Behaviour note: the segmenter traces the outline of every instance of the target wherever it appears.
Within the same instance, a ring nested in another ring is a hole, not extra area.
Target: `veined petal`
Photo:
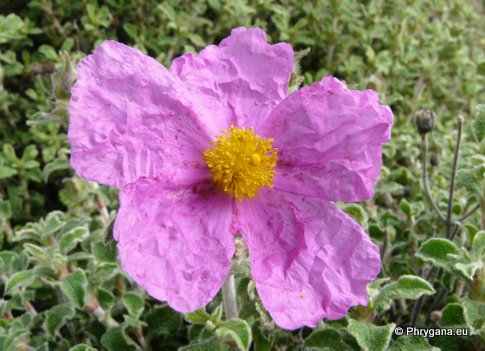
[[[378,248],[352,219],[332,204],[318,198],[301,196],[269,189],[264,191],[252,201],[243,201],[239,206],[239,224],[244,240],[248,244],[253,279],[263,304],[278,325],[286,329],[296,329],[304,326],[315,327],[316,323],[323,318],[334,319],[342,318],[351,306],[359,304],[365,305],[369,301],[365,286],[374,279],[380,270],[380,257]]]
[[[235,248],[234,237],[229,233],[232,217],[231,199],[225,194],[218,194],[209,189],[196,188],[192,189],[183,189],[169,185],[159,180],[143,178],[124,187],[120,194],[120,208],[114,227],[114,236],[118,243],[119,257],[122,268],[153,297],[165,301],[174,309],[181,312],[193,311],[209,303],[221,287],[229,271]]]
[[[192,184],[209,176],[202,157],[202,153],[210,139],[207,127],[200,119],[208,114],[193,103],[195,99],[186,89],[183,83],[155,60],[134,49],[114,41],[105,41],[90,55],[81,61],[78,66],[78,80],[73,88],[69,111],[70,117],[68,137],[72,146],[71,164],[81,177],[115,187],[120,187],[141,177],[160,177],[186,184]]]
[[[277,189],[308,196],[317,196],[334,201],[363,201],[369,199],[373,194],[382,166],[382,147],[390,138],[393,117],[390,108],[379,104],[377,95],[373,90],[360,91],[347,89],[344,84],[332,77],[325,77],[322,81],[301,89],[289,96],[276,107],[262,128],[260,135],[274,138],[274,146],[278,148],[278,162],[274,184]]]
[[[267,44],[265,32],[257,28],[249,29],[241,27],[232,30],[231,35],[222,41],[218,46],[210,45],[203,50],[196,56],[189,54],[184,55],[174,60],[171,67],[171,72],[190,84],[194,89],[207,96],[205,103],[212,107],[215,115],[223,115],[226,120],[238,127],[256,127],[265,120],[271,111],[287,94],[288,84],[293,68],[293,51],[290,45],[285,43],[280,43],[273,45]]]

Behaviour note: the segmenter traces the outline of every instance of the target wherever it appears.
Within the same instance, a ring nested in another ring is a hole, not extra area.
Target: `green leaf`
[[[162,10],[169,20],[176,22],[177,15],[176,14],[175,10],[170,5],[166,4],[161,4],[157,7],[161,10]]]
[[[59,241],[60,252],[65,255],[75,248],[77,244],[81,242],[89,236],[89,232],[88,228],[83,226],[84,227],[79,227],[75,228],[64,234],[62,236]]]
[[[55,49],[52,47],[48,45],[41,45],[38,50],[41,53],[48,59],[55,61],[58,61],[59,59]]]
[[[442,328],[449,327],[461,327],[467,325],[464,316],[464,311],[463,306],[457,303],[448,303],[442,311],[442,316],[438,323]]]
[[[485,76],[485,61],[481,62],[477,65],[477,72],[480,76],[481,75]]]
[[[366,228],[367,228],[368,222],[368,217],[367,213],[362,206],[361,206],[357,204],[349,204],[351,205],[346,205],[343,209],[343,211],[350,215],[354,220],[358,222],[361,227]]]
[[[165,335],[174,333],[181,327],[182,323],[182,315],[174,311],[169,307],[165,305],[161,306],[157,306],[150,311],[146,316],[146,321],[148,324],[147,338],[151,339],[161,335]]]
[[[5,293],[10,293],[15,289],[29,286],[34,280],[36,275],[35,274],[33,270],[25,270],[13,274],[7,282],[5,286]]]
[[[134,316],[139,317],[143,311],[144,307],[144,299],[137,294],[136,293],[128,292],[123,295],[122,300],[123,303],[127,310],[128,310],[129,314]]]
[[[374,299],[374,307],[377,313],[381,313],[390,308],[391,304],[394,299],[416,299],[423,295],[431,295],[435,293],[435,291],[431,284],[419,277],[410,275],[404,275],[399,277],[397,281],[390,283],[381,288],[381,289]]]
[[[56,172],[68,170],[70,169],[70,165],[68,160],[63,158],[58,158],[49,163],[45,165],[42,171],[42,177],[44,181],[44,182],[48,182],[49,178],[52,174]]]
[[[440,349],[432,346],[429,344],[427,339],[421,336],[401,336],[394,341],[391,346],[390,350],[393,351],[439,351]]]
[[[210,321],[210,316],[206,311],[205,307],[203,307],[193,312],[184,314],[185,320],[190,323],[197,324],[205,324],[209,319]]]
[[[17,351],[17,347],[20,343],[22,340],[25,344],[28,340],[29,332],[25,330],[13,330],[13,331],[9,333],[3,341],[3,345],[1,343],[0,346],[3,346],[2,351],[4,350],[7,351]]]
[[[129,23],[124,23],[123,26],[123,28],[128,35],[130,37],[134,40],[137,40],[138,38],[137,30],[137,26],[134,25]]]
[[[472,244],[473,256],[478,259],[482,259],[485,255],[485,231],[479,231],[474,236]]]
[[[365,323],[353,320],[351,320],[349,324],[348,330],[355,338],[360,347],[365,351],[369,350],[374,351],[384,351],[388,346],[392,336],[395,326],[395,324],[393,323],[383,326],[376,326],[372,324]]]
[[[185,346],[179,348],[178,351],[219,351],[226,350],[216,337],[211,338],[191,345]]]
[[[223,312],[223,308],[222,304],[220,305],[218,305],[211,314],[210,319],[210,323],[211,321],[214,325],[218,325],[220,322],[222,318]]]
[[[88,282],[85,274],[83,270],[78,269],[77,271],[69,275],[61,280],[60,285],[62,291],[69,300],[76,306],[81,308],[84,307],[87,293]]]
[[[103,262],[108,262],[112,263],[116,262],[116,256],[112,250],[111,249],[110,245],[107,245],[102,242],[96,242],[92,244],[91,249],[92,254],[93,254],[98,261]]]
[[[75,312],[73,306],[69,304],[60,304],[62,305],[57,305],[53,307],[47,312],[46,319],[46,329],[49,336],[54,337],[63,325],[69,320],[73,317]]]
[[[304,344],[304,349],[307,350],[330,351],[345,351],[349,349],[349,346],[345,344],[340,333],[336,329],[332,328],[324,328],[326,329],[317,330],[312,333],[305,339]]]
[[[199,35],[195,34],[191,34],[190,33],[189,38],[193,44],[200,47],[204,47],[206,44],[205,42]]]
[[[17,174],[18,173],[16,169],[6,166],[0,166],[0,179],[5,179],[13,176]]]
[[[28,145],[24,150],[21,160],[25,163],[35,160],[36,157],[38,156],[39,152],[36,146],[34,145]]]
[[[223,340],[230,339],[236,343],[240,350],[249,350],[252,341],[252,337],[251,330],[248,324],[245,320],[237,319],[232,319],[224,322],[218,327],[216,331],[216,335]]]
[[[79,344],[69,349],[69,351],[97,351],[96,349],[86,344]]]
[[[45,236],[52,234],[56,232],[66,224],[66,222],[64,218],[65,214],[59,211],[54,211],[49,213],[46,217],[45,222],[45,226],[42,234]]]
[[[15,164],[19,162],[19,160],[16,155],[15,151],[12,145],[7,143],[3,145],[3,152],[6,158],[10,163],[14,163]]]
[[[112,307],[116,300],[116,298],[111,291],[108,290],[103,288],[98,288],[96,291],[96,296],[102,308],[106,310],[110,309]]]
[[[461,300],[463,307],[464,312],[464,316],[468,326],[475,332],[477,333],[481,331],[485,328],[485,303],[474,301],[464,296]]]
[[[453,267],[465,277],[470,280],[473,280],[476,272],[479,269],[483,266],[483,262],[470,262],[466,263],[458,262]]]
[[[400,209],[409,217],[412,217],[412,211],[411,207],[409,203],[406,199],[402,199],[399,204]]]
[[[426,241],[418,250],[415,255],[423,260],[423,261],[431,263],[438,267],[446,269],[450,269],[453,263],[453,262],[448,255],[453,254],[459,254],[459,250],[454,243],[449,240],[441,238],[433,238]]]
[[[126,334],[123,327],[113,327],[108,330],[101,338],[101,344],[109,351],[132,351],[136,350],[136,346],[133,342]]]
[[[260,322],[258,321],[253,324],[252,328],[252,332],[254,344],[254,350],[257,351],[268,351],[272,350],[275,338],[276,337],[272,334],[267,332],[265,333],[260,326]]]
[[[40,246],[33,244],[27,243],[22,246],[27,250],[28,253],[34,257],[39,260],[45,260],[49,258],[48,254],[46,249]]]
[[[476,107],[476,111],[472,126],[473,126],[474,133],[479,143],[480,142],[481,142],[485,136],[485,105],[477,105]]]

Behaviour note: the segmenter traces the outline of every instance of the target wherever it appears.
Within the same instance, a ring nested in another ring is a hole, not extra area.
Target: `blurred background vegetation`
[[[485,350],[485,275],[483,266],[485,244],[485,188],[483,182],[485,170],[485,109],[476,105],[485,102],[485,29],[484,2],[453,0],[331,0],[327,1],[211,0],[179,1],[131,0],[48,0],[16,1],[0,0],[0,294],[0,350],[111,350],[223,350],[227,349],[282,350]],[[310,48],[296,69],[292,82],[312,83],[330,74],[346,81],[351,88],[377,90],[383,103],[390,105],[396,117],[392,141],[384,149],[384,167],[373,199],[365,203],[341,206],[362,225],[381,248],[384,263],[380,278],[368,288],[372,300],[368,307],[354,307],[342,321],[322,321],[315,330],[305,328],[292,333],[276,328],[262,307],[246,269],[244,251],[236,265],[240,320],[224,321],[219,296],[205,309],[186,315],[176,313],[163,303],[153,300],[120,271],[110,229],[118,206],[117,191],[77,178],[69,164],[69,144],[66,138],[70,89],[76,78],[76,63],[105,39],[114,39],[136,47],[168,66],[173,58],[190,51],[197,51],[224,38],[237,26],[259,27],[266,31],[271,42],[288,41],[297,51]],[[433,198],[444,214],[449,203],[449,189],[459,114],[465,118],[457,176],[457,189],[451,209],[455,221],[476,206],[479,210],[461,221],[453,238],[445,238],[446,226],[430,208],[421,181],[423,166],[427,165]],[[414,317],[417,326],[438,327],[467,327],[471,334],[465,337],[450,336],[429,338],[392,335],[395,326],[409,325]],[[429,158],[421,162],[422,138],[412,124],[416,113],[425,107],[436,113],[436,127],[429,136]]]

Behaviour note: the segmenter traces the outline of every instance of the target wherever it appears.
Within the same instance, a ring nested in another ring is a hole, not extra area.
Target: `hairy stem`
[[[234,319],[238,319],[238,310],[236,296],[234,276],[231,274],[229,274],[224,283],[222,287],[222,292],[224,312],[227,320]]]
[[[427,136],[425,133],[422,137],[422,162],[423,170],[422,177],[423,185],[426,197],[434,210],[440,219],[445,223],[446,219],[441,212],[434,201],[432,197],[429,189],[427,169],[428,155],[428,143]]]
[[[458,133],[456,145],[454,154],[451,178],[449,195],[446,222],[446,238],[450,238],[452,234],[451,230],[454,224],[451,221],[452,212],[453,198],[455,186],[455,182],[459,157],[459,153],[461,144],[463,124],[464,120],[462,116],[458,116]]]
[[[461,222],[469,217],[479,209],[480,209],[481,205],[482,204],[478,203],[471,209],[467,212],[461,217],[458,220],[458,222]]]
[[[425,296],[423,294],[416,302],[414,305],[410,321],[410,326],[415,326],[423,304]],[[425,280],[431,283],[433,282],[433,281],[439,273],[440,270],[435,267],[432,267],[429,271],[425,277]]]

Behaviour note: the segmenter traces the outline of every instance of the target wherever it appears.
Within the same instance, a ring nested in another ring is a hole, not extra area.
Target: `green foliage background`
[[[112,350],[223,350],[228,349],[281,350],[484,350],[485,332],[485,188],[483,182],[485,171],[485,108],[476,105],[485,102],[485,26],[483,2],[453,0],[279,1],[257,0],[158,1],[152,0],[52,0],[0,1],[0,292],[0,350]],[[287,41],[297,50],[312,48],[295,71],[293,84],[309,84],[330,73],[346,81],[351,88],[378,90],[382,102],[390,105],[396,115],[392,141],[384,148],[384,167],[373,199],[366,203],[341,206],[364,226],[381,249],[383,264],[382,275],[369,287],[370,305],[354,308],[340,321],[322,321],[317,328],[289,332],[276,328],[259,301],[250,278],[243,246],[235,266],[241,320],[225,321],[219,296],[205,309],[186,315],[176,313],[163,303],[151,299],[120,270],[110,229],[118,206],[116,191],[78,178],[69,166],[69,145],[66,138],[70,89],[76,77],[75,63],[108,37],[136,47],[168,66],[173,58],[188,51],[196,51],[229,35],[231,28],[244,25],[264,28],[272,42]],[[457,115],[463,115],[465,124],[452,213],[455,220],[478,204],[481,209],[462,221],[454,240],[445,240],[445,226],[430,208],[422,186],[421,138],[412,123],[414,114],[423,107],[435,110],[438,124],[431,134],[428,167],[432,187],[431,194],[444,214],[447,205],[454,147],[457,139]],[[416,301],[424,296],[416,325],[437,328],[469,328],[469,336],[396,337],[394,327],[408,325]],[[427,277],[431,267],[436,267],[438,273]]]

